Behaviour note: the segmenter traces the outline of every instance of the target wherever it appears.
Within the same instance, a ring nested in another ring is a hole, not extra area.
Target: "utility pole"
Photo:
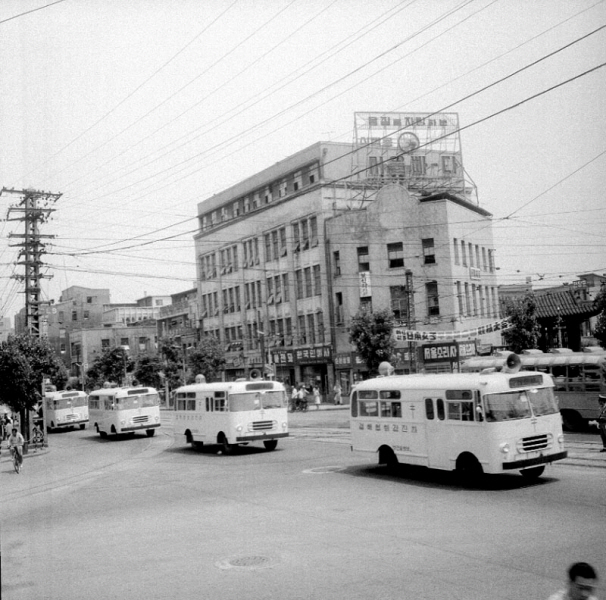
[[[29,189],[19,190],[3,188],[0,195],[5,193],[19,196],[20,200],[17,205],[9,208],[7,220],[12,221],[24,221],[24,234],[8,234],[12,238],[19,238],[24,241],[11,246],[22,248],[19,253],[17,264],[24,266],[25,271],[24,275],[14,275],[13,277],[25,282],[25,318],[26,328],[29,333],[39,337],[46,334],[41,332],[40,287],[40,279],[51,277],[40,273],[43,263],[41,258],[46,249],[42,239],[56,237],[52,235],[44,235],[39,232],[39,225],[48,221],[50,214],[55,210],[49,207],[63,195]],[[10,218],[14,212],[20,215],[14,218]]]
[[[44,323],[44,332],[41,331],[41,304],[47,304],[40,300],[40,280],[51,276],[41,275],[42,255],[46,250],[41,239],[56,237],[51,235],[44,235],[39,232],[39,225],[48,221],[50,214],[55,210],[49,207],[60,198],[62,194],[56,194],[28,189],[21,190],[2,188],[0,196],[4,194],[19,196],[17,204],[8,209],[7,221],[24,221],[24,234],[8,234],[12,238],[21,238],[22,242],[10,245],[14,247],[21,247],[16,264],[24,266],[25,274],[12,276],[25,283],[25,328],[33,336],[40,337],[47,334],[47,322]],[[30,422],[29,411],[22,411],[21,426],[22,432],[29,441],[32,436],[32,426]],[[47,446],[46,431],[46,425],[45,377],[43,375],[42,393],[43,417],[42,426],[43,444]],[[20,215],[14,218],[10,218],[13,213]]]

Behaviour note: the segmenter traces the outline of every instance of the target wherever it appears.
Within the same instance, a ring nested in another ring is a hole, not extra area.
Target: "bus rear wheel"
[[[545,469],[544,465],[540,466],[521,470],[520,472],[523,477],[530,480],[534,480],[539,478],[543,473]]]
[[[276,449],[278,442],[279,441],[274,439],[272,440],[266,440],[263,442],[264,446],[268,451],[272,451]]]

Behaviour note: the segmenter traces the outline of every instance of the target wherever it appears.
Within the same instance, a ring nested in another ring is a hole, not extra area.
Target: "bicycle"
[[[22,466],[22,460],[23,460],[21,456],[17,451],[15,447],[11,447],[10,449],[13,461],[13,465],[15,470],[17,474],[19,474]]]

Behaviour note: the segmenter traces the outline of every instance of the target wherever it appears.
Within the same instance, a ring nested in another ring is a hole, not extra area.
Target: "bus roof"
[[[44,397],[51,399],[55,399],[75,397],[82,397],[88,395],[84,391],[78,390],[61,390],[63,391],[46,392]]]
[[[553,382],[550,376],[543,373],[538,373],[530,371],[520,371],[516,373],[509,373],[493,372],[485,374],[479,373],[453,373],[400,375],[385,377],[380,377],[363,381],[355,385],[353,390],[371,390],[375,389],[388,390],[435,390],[458,389],[477,389],[481,388],[483,392],[492,391],[502,391],[507,389],[530,388],[537,387],[536,375],[542,378],[542,386],[549,387],[553,386]]]
[[[156,394],[158,393],[156,389],[151,387],[144,387],[139,386],[135,387],[126,387],[104,388],[98,389],[90,392],[90,395],[99,395],[115,397],[120,396],[124,396],[146,394]]]
[[[284,390],[284,386],[280,382],[269,380],[254,379],[256,380],[248,380],[225,382],[201,383],[196,383],[183,386],[176,389],[176,392],[182,392],[207,391],[211,392],[218,391],[229,391],[227,392],[252,390],[250,386],[255,386],[257,392],[263,389]],[[261,387],[258,386],[261,384],[266,384]]]

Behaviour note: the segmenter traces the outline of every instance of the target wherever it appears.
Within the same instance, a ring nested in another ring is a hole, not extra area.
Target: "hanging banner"
[[[487,325],[468,330],[460,331],[427,331],[409,330],[397,327],[393,329],[392,334],[396,342],[420,342],[450,339],[448,340],[471,338],[490,333],[507,330],[512,327],[509,318],[505,318]]]

